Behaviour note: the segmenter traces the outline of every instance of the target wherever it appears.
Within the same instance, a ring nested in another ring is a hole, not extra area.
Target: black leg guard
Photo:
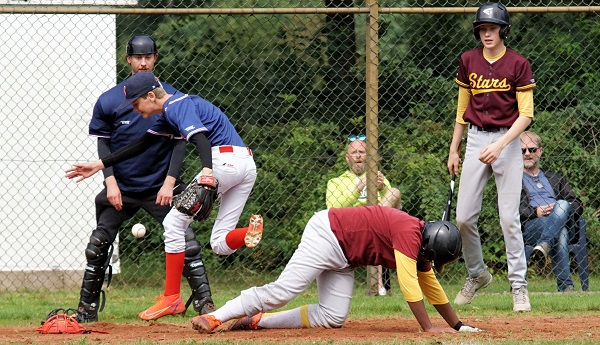
[[[82,323],[98,321],[98,312],[102,310],[104,306],[104,292],[102,288],[110,258],[109,251],[110,253],[113,244],[109,244],[103,232],[94,229],[90,237],[90,241],[85,251],[87,262],[80,293],[80,299],[76,318],[78,322]]]
[[[201,257],[201,247],[192,228],[188,228],[185,233],[186,246],[185,255],[185,264],[183,273],[187,280],[192,290],[192,294],[186,305],[186,309],[191,302],[195,311],[200,315],[209,313],[215,310],[214,303],[212,299],[209,283],[204,264]]]

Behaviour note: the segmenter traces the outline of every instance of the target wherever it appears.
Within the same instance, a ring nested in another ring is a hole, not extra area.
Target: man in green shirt
[[[363,206],[367,205],[367,192],[366,183],[367,183],[365,170],[366,166],[366,149],[365,136],[351,136],[346,155],[346,161],[350,169],[341,175],[328,181],[327,187],[326,202],[327,208],[339,208]],[[398,188],[392,188],[390,183],[379,170],[377,176],[378,201],[379,205],[401,209],[401,194]],[[388,290],[384,286],[382,276],[383,272],[389,277],[389,272],[384,272],[381,266],[367,266],[367,295],[386,295]]]

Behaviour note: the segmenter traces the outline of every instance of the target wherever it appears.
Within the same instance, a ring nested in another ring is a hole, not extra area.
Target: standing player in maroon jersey
[[[510,30],[509,15],[505,6],[495,3],[487,3],[478,9],[473,26],[474,36],[483,43],[481,47],[465,52],[461,55],[456,81],[459,86],[458,106],[456,120],[447,164],[450,174],[458,174],[461,162],[460,146],[464,130],[468,126],[467,143],[458,192],[456,220],[463,242],[463,254],[468,275],[465,285],[453,301],[458,305],[468,304],[473,300],[476,291],[489,285],[493,279],[483,260],[481,240],[477,228],[477,223],[481,210],[484,187],[493,172],[497,186],[499,217],[505,240],[509,280],[512,290],[514,311],[524,312],[531,310],[526,281],[526,262],[519,216],[520,193],[522,184],[522,159],[519,136],[533,120],[533,90],[536,86],[529,61],[505,45],[504,41]]]

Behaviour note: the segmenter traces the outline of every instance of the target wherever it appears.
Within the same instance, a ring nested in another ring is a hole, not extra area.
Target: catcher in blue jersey
[[[122,224],[143,209],[161,224],[171,208],[170,204],[174,195],[184,190],[185,186],[179,178],[179,171],[185,155],[185,140],[160,137],[157,141],[149,145],[142,154],[103,170],[105,187],[95,198],[97,226],[92,232],[85,252],[87,263],[83,278],[76,318],[81,323],[98,321],[98,312],[104,304],[102,287],[110,260],[112,245]],[[122,88],[127,81],[123,81],[100,96],[94,107],[92,118],[89,125],[89,135],[98,138],[98,158],[103,158],[140,138],[156,122],[156,118],[143,118],[130,106],[118,108],[125,98]],[[191,302],[196,312],[201,314],[214,310],[209,284],[201,256],[201,247],[192,228],[186,227],[186,236],[185,275],[192,290]],[[132,74],[151,71],[159,58],[155,42],[149,35],[136,35],[129,40],[126,50],[126,58],[132,69]],[[171,86],[163,83],[162,87],[172,93],[178,91]]]
[[[213,228],[210,242],[214,252],[220,255],[229,255],[244,246],[254,248],[262,238],[263,223],[261,215],[252,215],[248,228],[235,228],[257,177],[256,167],[251,151],[245,144],[225,114],[214,105],[198,96],[184,94],[180,92],[168,93],[151,72],[140,72],[128,79],[124,86],[126,100],[119,107],[131,106],[146,119],[157,113],[156,121],[140,139],[95,162],[74,164],[72,168],[66,170],[67,178],[77,178],[78,182],[101,170],[146,152],[148,146],[159,142],[164,138],[184,137],[187,141],[195,145],[202,164],[202,169],[185,192],[185,196],[174,201],[174,206],[163,221],[166,257],[166,281],[164,293],[152,307],[139,314],[140,319],[151,320],[164,316],[182,313],[185,309],[180,296],[180,278],[184,267],[185,237],[185,230],[194,219],[203,220],[208,217],[217,193],[221,196],[220,206]]]

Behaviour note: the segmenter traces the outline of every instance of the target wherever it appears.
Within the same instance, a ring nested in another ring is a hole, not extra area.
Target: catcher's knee
[[[85,252],[86,258],[89,264],[96,266],[104,267],[107,262],[109,249],[111,245],[110,241],[106,233],[95,229],[90,236],[90,240],[86,248]]]
[[[197,241],[195,233],[192,228],[188,227],[185,232],[185,254],[186,260],[196,258],[196,257],[201,258],[201,252],[202,248],[199,242]]]

